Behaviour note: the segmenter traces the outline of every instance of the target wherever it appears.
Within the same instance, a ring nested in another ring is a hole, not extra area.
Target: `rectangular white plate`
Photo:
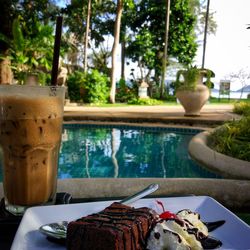
[[[65,249],[65,247],[60,246],[48,241],[45,236],[40,233],[37,229],[43,224],[66,220],[74,220],[78,218],[101,210],[112,203],[114,201],[107,201],[103,202],[97,202],[77,204],[36,207],[28,209],[23,218],[19,227],[12,245],[12,250],[40,250]],[[201,219],[206,222],[220,220],[224,220],[227,222],[222,226],[209,234],[219,239],[223,242],[223,246],[219,249],[250,249],[250,227],[231,212],[211,197],[203,196],[192,196],[190,197],[162,198],[158,198],[158,200],[162,201],[166,209],[172,212],[176,212],[182,209],[188,208],[201,214]],[[146,206],[157,210],[157,212],[161,212],[160,208],[156,206],[155,199],[142,199],[130,205],[137,207]]]

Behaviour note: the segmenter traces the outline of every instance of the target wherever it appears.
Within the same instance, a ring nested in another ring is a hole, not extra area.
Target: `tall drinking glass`
[[[58,158],[61,140],[63,115],[64,98],[65,92],[63,87],[48,86],[44,87],[38,86],[0,85],[0,141],[2,158],[3,174],[3,181],[5,208],[10,212],[16,215],[23,214],[27,207],[39,205],[53,204],[55,200],[57,181]]]

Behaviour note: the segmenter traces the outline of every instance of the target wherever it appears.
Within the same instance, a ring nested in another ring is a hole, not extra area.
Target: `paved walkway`
[[[184,110],[181,105],[157,106],[137,106],[115,107],[99,107],[79,106],[71,104],[65,106],[65,113],[64,120],[67,121],[75,120],[76,121],[98,121],[121,122],[153,122],[171,124],[183,124],[192,126],[195,125],[204,125],[215,126],[221,124],[225,121],[240,117],[232,113],[233,105],[229,104],[219,104],[221,105],[208,104],[204,106],[201,112],[201,116],[197,117],[188,117],[184,116]]]

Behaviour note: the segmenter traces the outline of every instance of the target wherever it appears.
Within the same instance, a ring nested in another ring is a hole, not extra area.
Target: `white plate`
[[[12,250],[35,250],[64,249],[66,248],[47,241],[46,236],[42,235],[37,229],[42,225],[48,223],[65,220],[73,220],[78,218],[101,210],[112,203],[114,201],[107,201],[103,202],[97,202],[77,204],[50,206],[38,207],[34,207],[27,210],[21,222],[12,245]],[[163,202],[165,209],[172,212],[176,212],[182,209],[187,208],[200,213],[203,221],[227,220],[225,224],[210,234],[223,242],[223,246],[219,249],[250,249],[250,227],[222,205],[212,198],[205,196],[192,196],[190,197],[162,198],[157,199]],[[147,206],[155,209],[155,199],[142,199],[132,204],[135,207]]]

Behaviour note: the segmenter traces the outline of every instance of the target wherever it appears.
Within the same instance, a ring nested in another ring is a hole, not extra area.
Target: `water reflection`
[[[65,128],[63,132],[64,138],[62,143],[59,164],[59,178],[94,178],[103,177],[124,178],[157,177],[161,178],[170,177],[205,177],[212,178],[217,176],[209,172],[202,168],[192,161],[188,155],[187,150],[188,144],[193,135],[166,131],[159,131],[139,129],[102,128],[84,127],[78,128],[74,127]]]

